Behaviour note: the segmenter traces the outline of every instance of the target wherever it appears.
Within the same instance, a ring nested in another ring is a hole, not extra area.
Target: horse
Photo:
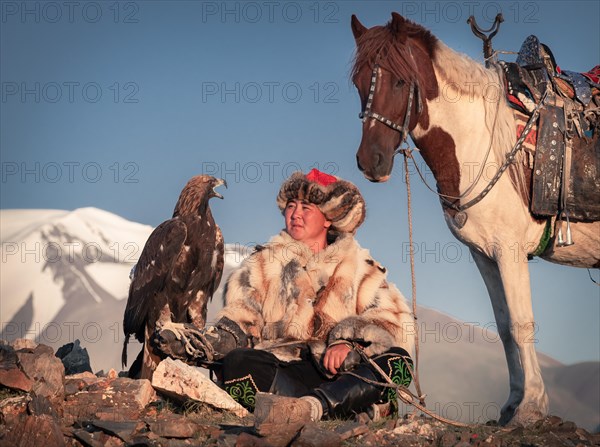
[[[534,347],[535,322],[532,307],[528,260],[546,236],[547,248],[539,256],[548,261],[577,267],[596,268],[600,267],[600,222],[570,222],[574,245],[556,246],[556,228],[549,228],[550,219],[541,219],[530,212],[530,186],[532,174],[522,150],[510,153],[517,141],[515,118],[505,98],[505,88],[501,73],[492,63],[489,68],[449,48],[428,30],[396,13],[392,13],[392,20],[386,25],[367,28],[353,14],[350,25],[357,45],[351,76],[361,98],[362,138],[356,155],[358,168],[371,182],[385,182],[390,178],[394,159],[409,134],[435,178],[445,220],[454,236],[468,246],[488,291],[509,370],[510,394],[500,413],[499,425],[527,425],[548,415],[548,400]],[[515,243],[521,250],[515,257]]]

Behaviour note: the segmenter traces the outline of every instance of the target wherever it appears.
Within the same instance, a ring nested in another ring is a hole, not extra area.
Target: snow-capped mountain
[[[122,320],[128,291],[130,270],[139,257],[152,228],[95,208],[85,208],[72,211],[48,210],[0,210],[1,265],[0,280],[0,338],[11,340],[22,337],[35,339],[56,349],[76,339],[89,351],[93,370],[121,369],[120,356],[123,341]],[[446,417],[479,423],[498,418],[500,409],[508,394],[508,374],[503,350],[498,335],[482,328],[459,321],[432,309],[419,308],[420,350],[420,381],[429,408]],[[543,354],[538,354],[549,397],[551,413],[576,422],[580,426],[593,430],[600,426],[600,362],[590,362],[565,365]],[[226,244],[225,269],[221,284],[208,308],[208,322],[212,321],[222,305],[222,289],[228,274],[244,259],[245,251],[232,244]],[[130,343],[128,353],[131,362],[140,350],[139,343]]]
[[[128,275],[138,259],[153,228],[149,226],[131,222],[108,212],[93,208],[85,208],[72,211],[46,210],[2,210],[0,214],[0,226],[2,249],[2,269],[0,314],[1,318],[0,339],[30,338],[51,346],[55,349],[78,338],[88,350],[94,370],[120,369],[120,352],[123,341],[122,321],[130,280]],[[241,260],[240,251],[227,245],[224,278]],[[209,322],[221,305],[219,297],[209,304]],[[140,348],[137,343],[131,343],[129,357],[134,360]],[[217,294],[220,298],[223,281]]]

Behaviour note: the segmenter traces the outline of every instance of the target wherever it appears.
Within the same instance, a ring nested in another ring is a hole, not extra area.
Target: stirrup
[[[568,211],[562,210],[557,218],[561,221],[558,231],[557,236],[557,247],[561,247],[570,246],[574,244],[573,239],[572,241],[572,236]],[[562,221],[563,215],[567,225],[566,232],[566,241],[563,237],[562,228]]]

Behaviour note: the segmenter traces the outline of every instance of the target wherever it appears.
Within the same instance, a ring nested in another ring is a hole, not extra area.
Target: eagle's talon
[[[186,350],[183,342],[177,334],[169,329],[162,329],[156,331],[154,338],[154,346],[165,355],[171,357],[182,360],[187,358]]]
[[[210,350],[205,344],[201,333],[190,325],[176,325],[182,328],[175,328],[176,324],[171,324],[172,328],[157,328],[154,337],[154,345],[162,354],[185,362],[194,365],[199,361],[207,359],[209,356]]]

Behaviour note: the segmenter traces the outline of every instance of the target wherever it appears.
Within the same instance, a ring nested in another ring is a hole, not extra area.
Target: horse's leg
[[[524,377],[523,397],[510,422],[514,424],[520,424],[527,425],[546,416],[548,412],[548,401],[535,349],[535,325],[532,306],[529,270],[526,257],[515,256],[513,251],[504,246],[504,250],[496,253],[498,266],[502,280],[505,300],[509,315],[511,335],[518,348],[519,358]]]
[[[510,393],[507,401],[501,410],[500,423],[504,425],[512,418],[516,409],[522,400],[523,396],[524,379],[524,375],[519,358],[518,346],[512,336],[510,329],[510,316],[507,305],[499,269],[497,263],[476,251],[471,249],[471,253],[476,264],[483,278],[490,297],[500,338],[504,347],[509,373]]]

